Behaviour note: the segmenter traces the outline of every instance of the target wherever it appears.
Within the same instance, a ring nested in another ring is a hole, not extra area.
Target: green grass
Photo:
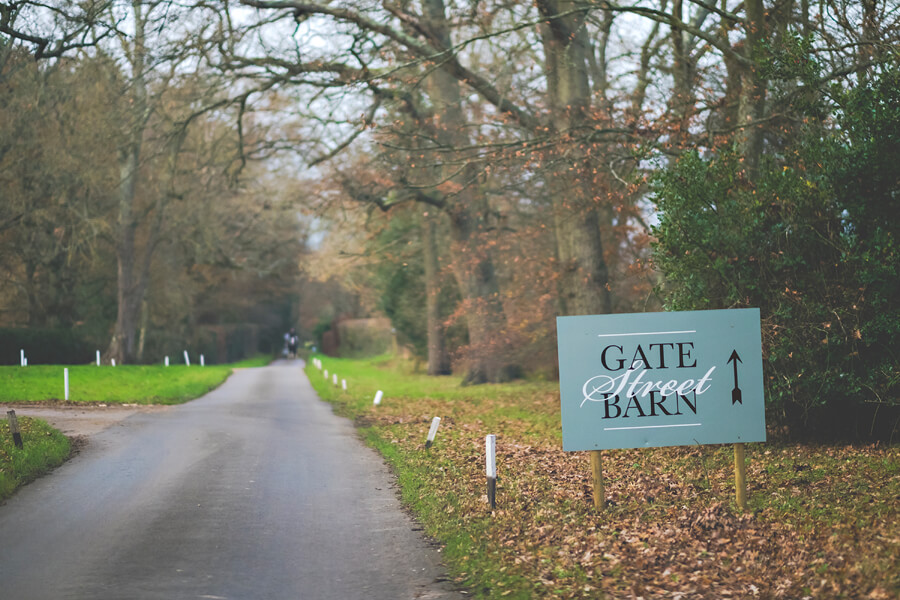
[[[17,418],[23,441],[23,448],[19,449],[14,444],[7,419],[0,422],[0,500],[7,498],[19,487],[35,479],[42,474],[62,463],[70,455],[70,442],[65,436],[42,420],[23,416]]]
[[[64,367],[69,369],[69,401],[73,403],[138,404],[178,404],[200,396],[221,384],[231,373],[233,368],[246,368],[266,365],[268,361],[264,356],[233,364],[200,367],[196,366],[127,365],[114,367],[89,365],[37,365],[25,367],[9,366],[0,367],[0,403],[62,402],[65,396]]]
[[[321,357],[329,379],[311,365],[306,370],[319,396],[335,405],[337,412],[355,420],[365,441],[384,455],[397,476],[404,502],[413,510],[429,535],[442,543],[444,558],[454,579],[480,598],[534,598],[673,597],[814,597],[819,598],[900,597],[900,572],[895,568],[900,543],[900,448],[878,446],[779,444],[747,444],[749,512],[743,514],[734,504],[734,457],[731,445],[603,451],[604,478],[609,506],[598,514],[590,500],[590,470],[587,454],[562,452],[558,383],[530,382],[464,387],[458,377],[428,377],[387,356],[363,361]],[[484,434],[497,434],[498,508],[492,512],[485,501]],[[425,438],[432,416],[443,418],[434,446],[425,451]],[[349,384],[346,393],[330,381],[334,372]],[[380,407],[372,406],[373,395],[380,389],[385,393]]]
[[[410,363],[383,356],[367,359],[344,359],[318,356],[330,374],[327,383],[321,373],[308,362],[307,371],[321,397],[334,402],[345,416],[353,418],[366,412],[371,406],[376,391],[383,390],[386,404],[392,399],[426,399],[447,402],[464,402],[468,407],[478,408],[479,416],[487,425],[498,425],[513,420],[529,425],[534,434],[555,436],[561,441],[558,387],[557,382],[534,382],[518,381],[502,384],[471,386],[462,386],[462,376],[429,376],[412,370]],[[344,394],[339,386],[333,386],[331,377],[335,372],[340,379],[348,379],[348,393]]]

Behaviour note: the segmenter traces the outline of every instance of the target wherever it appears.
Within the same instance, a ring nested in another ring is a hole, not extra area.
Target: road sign
[[[563,442],[565,451],[765,441],[765,426],[759,309],[727,310],[557,317]]]

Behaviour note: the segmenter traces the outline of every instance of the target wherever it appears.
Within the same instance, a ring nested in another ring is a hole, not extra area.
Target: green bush
[[[760,307],[762,316],[768,416],[799,436],[891,439],[900,415],[898,356],[900,352],[900,261],[896,218],[900,193],[895,161],[900,152],[900,88],[894,75],[863,89],[834,93],[841,127],[826,135],[808,135],[781,160],[767,159],[753,182],[747,178],[740,155],[726,151],[710,158],[688,153],[653,181],[660,215],[653,260],[667,278],[663,291],[667,310]]]

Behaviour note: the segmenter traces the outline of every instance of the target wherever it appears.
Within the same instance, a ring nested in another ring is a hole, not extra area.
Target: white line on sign
[[[641,332],[627,333],[605,334],[598,334],[597,337],[618,337],[631,336],[654,335],[670,335],[679,334],[696,333],[696,330],[686,330],[684,331],[675,331],[653,332]]]
[[[656,428],[690,427],[701,426],[701,423],[695,423],[691,424],[682,424],[664,425],[644,426],[622,427],[608,428],[604,428],[604,431],[623,430],[649,429]]]

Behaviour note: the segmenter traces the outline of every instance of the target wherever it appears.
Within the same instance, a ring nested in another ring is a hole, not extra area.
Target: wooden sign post
[[[602,471],[602,459],[600,450],[594,450],[590,452],[590,457],[593,485],[593,501],[595,509],[602,510],[605,506],[605,492]]]
[[[734,449],[735,471],[735,489],[736,495],[735,497],[737,506],[742,510],[747,510],[746,475],[745,451],[743,443],[734,443]]]

